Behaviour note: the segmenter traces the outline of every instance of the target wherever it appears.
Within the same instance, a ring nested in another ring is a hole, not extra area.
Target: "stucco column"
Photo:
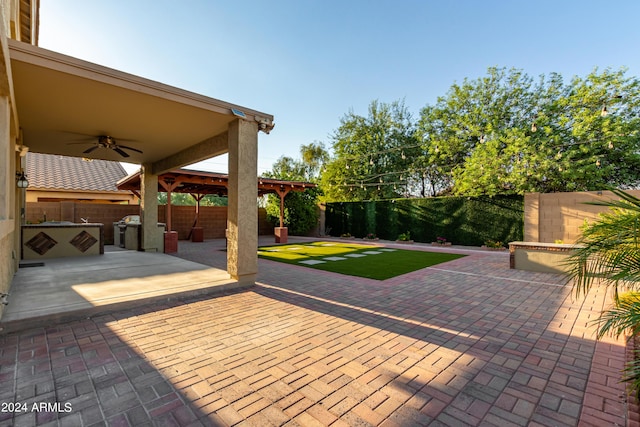
[[[158,176],[151,173],[152,168],[152,164],[143,164],[141,170],[141,193],[140,214],[142,223],[140,232],[142,233],[141,240],[141,250],[149,252],[162,252],[162,241],[163,235],[159,232],[157,224],[158,222],[158,204],[157,200],[158,194]]]
[[[232,278],[243,284],[255,283],[257,268],[258,225],[257,208],[257,136],[258,128],[257,123],[241,120],[237,120],[230,124],[228,135],[229,139],[228,164],[229,175],[228,182],[227,256],[227,270]]]
[[[524,198],[524,241],[529,242],[540,242],[540,193],[525,193]]]

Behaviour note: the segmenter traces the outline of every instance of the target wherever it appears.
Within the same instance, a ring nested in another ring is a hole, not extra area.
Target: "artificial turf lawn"
[[[396,276],[462,257],[463,255],[438,252],[432,252],[409,250],[384,248],[376,246],[351,243],[329,242],[314,242],[303,244],[290,244],[258,247],[258,254],[260,258],[349,275],[381,280],[385,280]],[[348,259],[331,261],[310,265],[299,262],[301,261],[320,261],[328,257],[344,257]],[[378,254],[362,254],[370,251],[382,251]]]

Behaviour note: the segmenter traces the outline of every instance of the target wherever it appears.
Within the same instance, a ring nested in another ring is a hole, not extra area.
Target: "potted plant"
[[[364,240],[378,240],[377,235],[376,237],[375,233],[369,233],[365,236]]]
[[[399,234],[396,240],[396,242],[409,244],[413,243],[413,240],[411,240],[409,231],[405,232],[407,233],[403,233]]]
[[[436,242],[432,242],[432,245],[449,246],[451,245],[451,242],[448,242],[446,238],[444,237],[439,236],[436,238]]]

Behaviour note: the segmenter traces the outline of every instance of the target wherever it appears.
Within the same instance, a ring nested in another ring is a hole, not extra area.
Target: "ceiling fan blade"
[[[121,155],[122,156],[126,158],[127,157],[129,157],[129,154],[120,149],[118,146],[114,146],[113,149],[115,151]]]
[[[84,151],[82,152],[86,154],[90,153],[100,147],[97,145],[95,145],[89,148]]]
[[[119,148],[122,148],[134,151],[142,154],[143,153],[142,151],[132,147],[122,145],[118,145]]]

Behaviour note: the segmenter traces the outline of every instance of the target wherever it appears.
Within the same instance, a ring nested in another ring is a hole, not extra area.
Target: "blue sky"
[[[628,76],[640,76],[640,1],[634,0],[420,0],[273,0],[269,1],[165,0],[42,0],[39,46],[92,62],[274,115],[276,126],[271,135],[259,134],[259,174],[265,172],[282,155],[298,158],[300,145],[318,141],[331,148],[331,135],[347,112],[365,115],[371,101],[391,102],[402,99],[417,119],[421,109],[445,95],[453,83],[485,76],[488,66],[518,68],[533,76],[558,72],[566,79],[587,74],[595,69],[628,67]],[[216,158],[196,165],[198,169],[226,172],[226,158]]]

